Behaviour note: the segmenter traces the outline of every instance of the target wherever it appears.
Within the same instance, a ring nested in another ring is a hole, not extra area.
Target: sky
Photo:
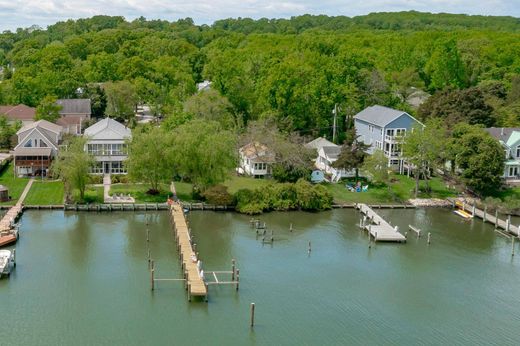
[[[172,21],[182,18],[190,17],[198,24],[210,24],[219,19],[242,17],[259,18],[284,18],[305,14],[318,14],[356,16],[376,12],[389,12],[413,10],[436,13],[440,12],[491,15],[505,15],[520,17],[520,0],[278,0],[165,0],[71,0],[0,0],[0,31],[29,27],[34,24],[42,27],[69,19],[87,18],[96,15],[111,15],[124,16],[128,21],[143,16],[148,19],[162,19]]]

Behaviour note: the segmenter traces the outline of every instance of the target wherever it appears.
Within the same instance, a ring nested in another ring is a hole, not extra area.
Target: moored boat
[[[0,250],[0,278],[4,276],[9,276],[12,270],[15,266],[15,250],[11,251],[9,250]]]

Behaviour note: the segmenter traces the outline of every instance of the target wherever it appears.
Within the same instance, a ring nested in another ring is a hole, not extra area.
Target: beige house
[[[272,165],[275,161],[275,154],[269,150],[267,146],[257,142],[253,142],[244,146],[239,149],[240,161],[240,165],[239,172],[245,174],[258,178],[272,175]]]

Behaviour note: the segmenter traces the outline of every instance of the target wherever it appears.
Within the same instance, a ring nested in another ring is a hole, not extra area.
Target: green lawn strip
[[[9,163],[8,165],[3,167],[3,168],[0,172],[0,184],[6,186],[9,191],[9,195],[11,198],[11,200],[6,202],[0,203],[2,205],[13,205],[17,202],[29,180],[28,178],[19,178],[14,176],[13,171],[13,164]]]
[[[64,186],[63,182],[59,181],[40,181],[36,180],[33,184],[24,202],[25,205],[59,205],[63,204],[64,194]]]
[[[223,184],[228,187],[228,192],[231,194],[237,193],[236,192],[241,189],[246,189],[255,190],[253,189],[264,187],[271,183],[275,183],[275,181],[270,179],[257,179],[250,177],[236,176],[232,176],[226,180]]]

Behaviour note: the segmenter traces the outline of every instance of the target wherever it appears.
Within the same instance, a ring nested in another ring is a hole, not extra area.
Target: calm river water
[[[478,220],[467,222],[445,209],[419,210],[383,210],[381,214],[403,230],[411,223],[432,234],[432,243],[428,247],[425,237],[418,239],[410,235],[407,244],[378,244],[369,250],[367,237],[356,228],[360,216],[354,210],[338,210],[316,214],[306,213],[270,213],[261,217],[274,232],[275,245],[263,245],[249,224],[249,217],[232,213],[192,212],[190,219],[205,270],[230,270],[230,260],[235,257],[241,272],[241,285],[238,293],[230,286],[210,287],[210,303],[198,302],[188,303],[181,282],[160,282],[155,292],[151,293],[147,263],[146,222],[151,232],[150,250],[156,262],[157,277],[178,278],[181,274],[166,212],[142,213],[78,213],[58,211],[27,211],[22,218],[21,239],[16,245],[18,266],[10,278],[0,280],[0,345],[194,345],[201,344],[242,345],[246,344],[273,345],[520,345],[520,249],[517,244],[515,257],[511,258],[511,243]],[[249,305],[256,302],[256,325],[252,331],[249,327]],[[312,254],[307,253],[308,241],[312,241]],[[291,221],[295,231],[288,231]]]

